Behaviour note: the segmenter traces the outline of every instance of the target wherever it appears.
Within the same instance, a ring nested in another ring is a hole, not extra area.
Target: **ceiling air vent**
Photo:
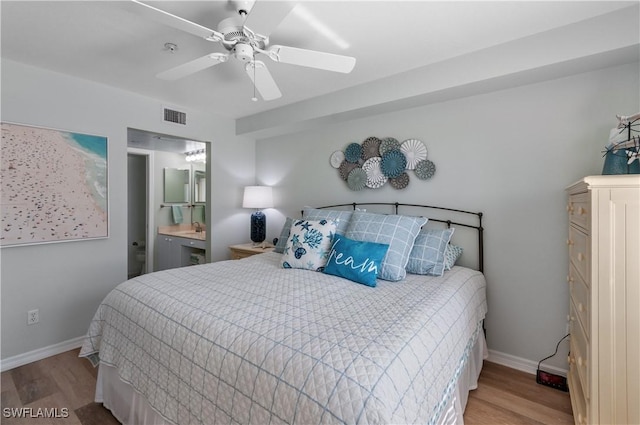
[[[186,113],[164,107],[163,109],[164,121],[166,122],[170,122],[183,125],[186,125]]]

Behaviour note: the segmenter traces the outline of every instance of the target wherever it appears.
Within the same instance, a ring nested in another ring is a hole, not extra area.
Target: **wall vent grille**
[[[163,109],[164,113],[164,121],[184,125],[186,125],[186,113],[175,110],[169,109],[170,108],[165,108]]]

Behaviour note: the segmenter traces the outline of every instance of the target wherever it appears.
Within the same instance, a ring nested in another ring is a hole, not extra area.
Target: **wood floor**
[[[93,401],[97,370],[92,367],[88,360],[77,358],[78,350],[74,350],[1,373],[1,412],[0,422],[4,425],[118,425],[109,411]],[[488,425],[551,424],[573,424],[569,394],[536,384],[535,376],[486,361],[479,380],[479,388],[471,392],[464,417],[466,425],[484,424]],[[24,408],[31,410],[18,410],[32,417],[26,418],[12,417],[13,408]]]

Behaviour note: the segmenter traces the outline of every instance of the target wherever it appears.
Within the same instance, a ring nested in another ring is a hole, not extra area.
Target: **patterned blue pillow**
[[[331,246],[331,242],[335,233],[336,227],[334,223],[324,220],[316,221],[303,219],[297,220],[292,223],[290,235],[287,241],[283,254],[283,268],[296,268],[320,271],[325,266]]]
[[[406,269],[409,273],[416,274],[438,276],[442,276],[445,268],[445,251],[452,235],[454,231],[453,227],[446,229],[426,229],[421,231],[416,239],[408,261]]]
[[[445,270],[450,270],[456,263],[463,253],[463,249],[460,247],[449,243],[445,251],[445,261],[444,259],[445,266]]]
[[[427,222],[427,218],[398,215],[390,215],[353,211],[345,236],[353,240],[388,244],[389,248],[383,262],[378,278],[391,281],[398,281],[404,279],[406,275],[406,267],[415,239],[423,225]]]
[[[284,224],[275,246],[274,251],[278,253],[283,253],[288,239],[290,235],[291,226],[292,226],[293,219],[287,216]]]
[[[306,207],[303,210],[303,218],[309,220],[320,220],[324,219],[336,223],[336,233],[344,235],[352,215],[352,211],[345,211],[322,209],[318,209]]]
[[[322,272],[341,277],[372,287],[376,287],[376,279],[381,268],[382,261],[390,245],[370,242],[355,241],[338,234],[334,237],[326,266]]]

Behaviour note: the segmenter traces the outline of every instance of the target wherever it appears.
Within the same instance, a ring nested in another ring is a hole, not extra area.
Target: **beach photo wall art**
[[[0,164],[0,246],[4,247],[31,244],[83,240],[108,237],[108,185],[107,138],[98,136],[26,125],[2,122],[1,127]]]

